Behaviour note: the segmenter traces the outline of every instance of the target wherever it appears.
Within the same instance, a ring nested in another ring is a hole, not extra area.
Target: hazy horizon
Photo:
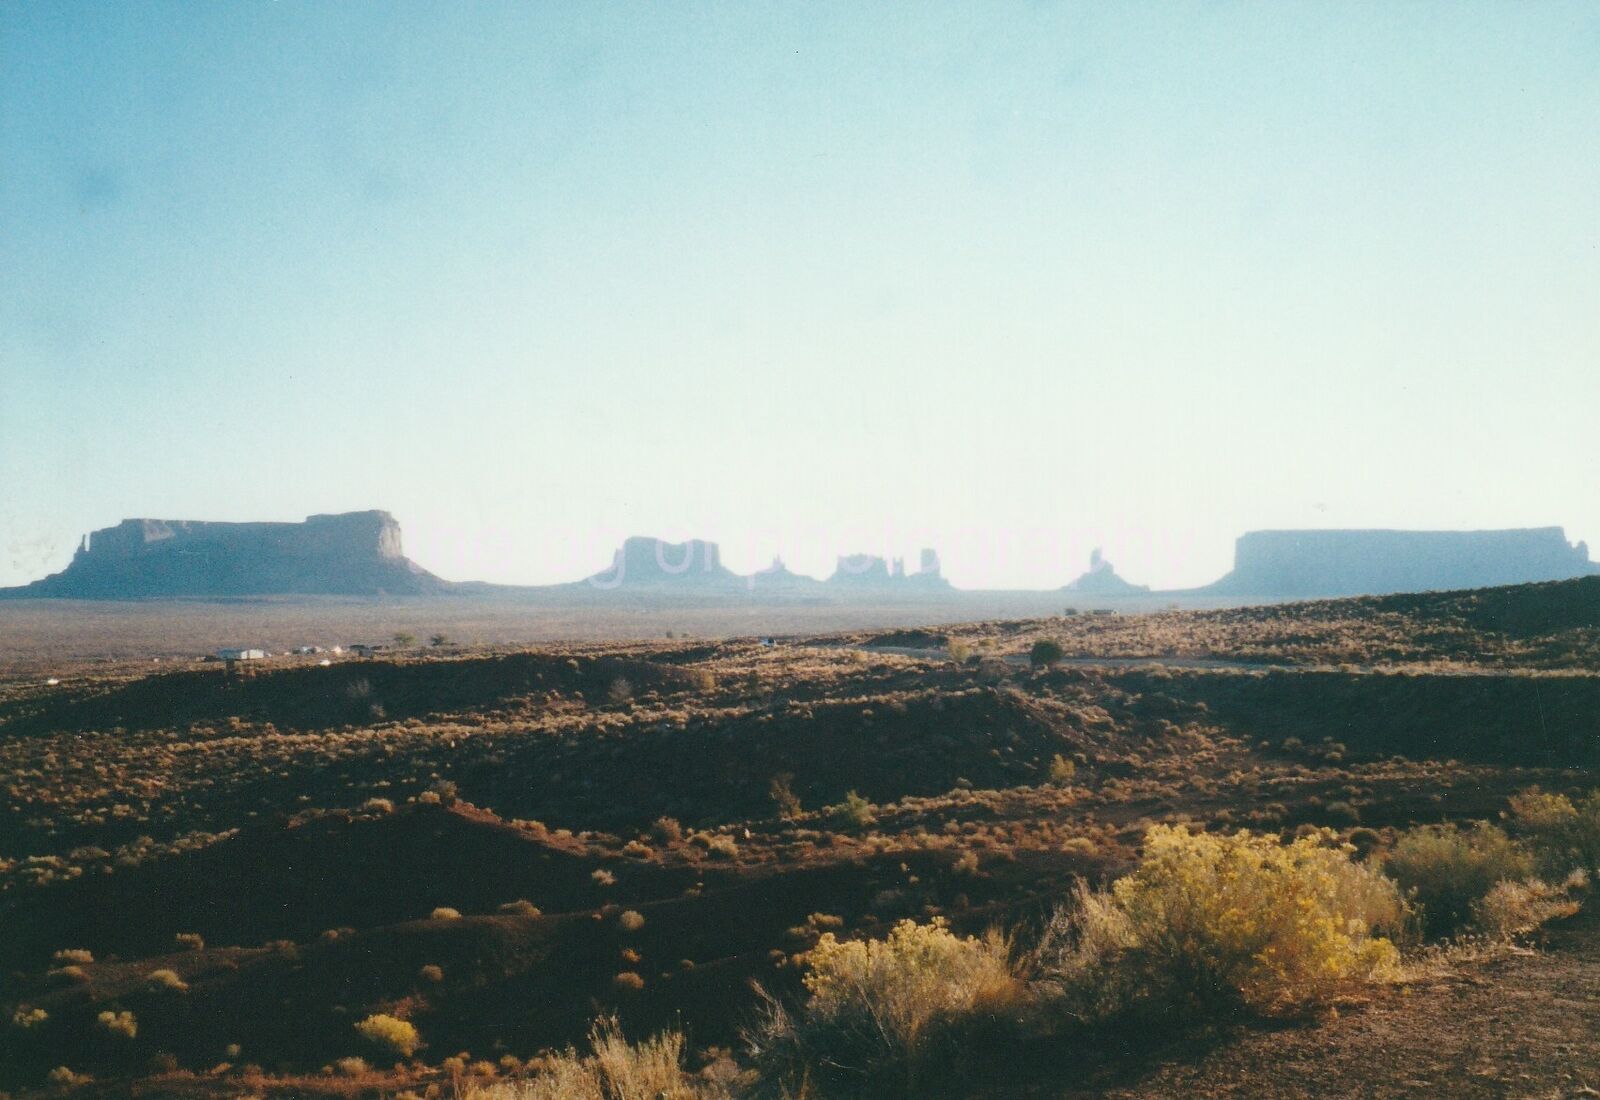
[[[601,569],[627,535],[716,540],[730,569],[751,573],[780,553],[794,571],[826,577],[839,553],[940,551],[948,577],[967,588],[1055,588],[1081,573],[1098,546],[1129,581],[1170,589],[1209,583],[1231,567],[1234,538],[1252,528],[1565,528],[1569,540],[1600,544],[1593,438],[1600,399],[1600,9],[1581,4],[1249,5],[320,5],[289,3],[74,8],[0,2],[0,587],[64,568],[82,534],[130,518],[297,521],[310,514],[383,507],[402,521],[408,555],[445,578],[534,584],[575,580]]]

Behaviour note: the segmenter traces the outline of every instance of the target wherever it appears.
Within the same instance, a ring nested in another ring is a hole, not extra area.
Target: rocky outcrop
[[[1091,555],[1089,570],[1064,587],[1062,591],[1099,596],[1136,595],[1150,592],[1149,586],[1132,584],[1118,575],[1110,562],[1104,558],[1100,549],[1096,548]]]
[[[1235,567],[1227,576],[1197,592],[1210,595],[1314,598],[1479,588],[1575,578],[1600,571],[1589,559],[1586,543],[1569,544],[1561,527],[1481,531],[1318,530],[1249,532],[1236,540]]]
[[[792,571],[776,556],[770,566],[747,575],[735,573],[722,565],[718,544],[697,539],[675,544],[648,537],[632,537],[616,552],[611,567],[577,584],[602,591],[766,594],[782,598],[862,595],[881,591],[932,592],[950,588],[940,574],[938,556],[933,550],[922,550],[919,571],[907,574],[903,560],[862,554],[839,556],[835,573],[825,582]]]
[[[440,592],[450,585],[408,560],[403,554],[400,526],[387,511],[311,516],[302,523],[234,523],[130,519],[87,536],[66,570],[24,587],[5,591],[6,596],[93,599],[201,598],[291,594],[406,595]]]

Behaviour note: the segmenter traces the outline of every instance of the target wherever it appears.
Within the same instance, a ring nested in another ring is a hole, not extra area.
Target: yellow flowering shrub
[[[1306,1007],[1324,1000],[1351,983],[1388,975],[1399,961],[1395,946],[1374,932],[1398,927],[1406,910],[1394,885],[1371,868],[1351,861],[1348,849],[1331,844],[1331,834],[1309,835],[1287,844],[1242,830],[1232,835],[1195,834],[1180,826],[1154,826],[1147,835],[1140,867],[1104,892],[1081,891],[1075,906],[1058,915],[1040,948],[1043,969],[1090,1015],[1104,1015],[1131,1008],[1195,1001],[1208,1008],[1230,1003],[1267,1013]]]
[[[22,1005],[15,1010],[12,1016],[12,1023],[17,1027],[25,1029],[39,1025],[48,1020],[49,1016],[47,1011],[43,1009]]]
[[[110,1034],[132,1039],[137,1036],[137,1019],[131,1011],[107,1011],[99,1012],[96,1022],[98,1027]]]
[[[1531,845],[1541,873],[1552,879],[1561,878],[1574,869],[1592,873],[1600,869],[1600,790],[1593,791],[1576,802],[1562,794],[1544,792],[1534,786],[1511,797],[1509,815],[1511,828]]]
[[[359,1034],[371,1043],[385,1048],[402,1057],[409,1057],[422,1045],[418,1030],[409,1022],[387,1014],[373,1014],[358,1022],[355,1027]]]
[[[1536,785],[1512,795],[1509,800],[1510,815],[1514,822],[1525,830],[1541,832],[1566,827],[1577,815],[1577,810],[1570,798],[1564,794],[1545,792]]]
[[[909,1045],[932,1018],[972,1009],[983,997],[1008,989],[1011,983],[1004,944],[998,937],[959,937],[949,932],[942,917],[925,924],[902,919],[883,941],[841,941],[832,933],[824,933],[807,957],[810,968],[803,981],[810,996],[807,1013],[821,1019],[858,1014],[872,1020],[875,1027]]]
[[[775,1002],[768,1003],[768,1018],[756,1034],[749,1035],[758,1060],[778,1074],[810,1078],[838,1073],[880,1082],[896,1079],[912,1090],[934,1052],[963,1045],[951,1039],[956,1030],[995,1023],[1003,1027],[1007,1009],[1021,1002],[1022,989],[1008,965],[1009,944],[995,932],[983,937],[960,937],[949,931],[942,917],[923,925],[909,919],[897,923],[885,940],[841,941],[831,932],[822,933],[815,947],[803,957],[809,968],[803,980],[808,998],[794,1016]]]

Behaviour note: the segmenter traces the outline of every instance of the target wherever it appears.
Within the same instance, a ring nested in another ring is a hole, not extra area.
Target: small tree
[[[1048,769],[1051,782],[1055,784],[1065,786],[1072,782],[1076,774],[1076,765],[1074,761],[1058,753],[1053,756]]]
[[[846,793],[844,801],[832,808],[832,815],[839,824],[862,828],[875,824],[877,820],[872,803],[853,789]]]
[[[1029,657],[1031,666],[1035,668],[1050,668],[1064,658],[1064,652],[1060,644],[1050,639],[1044,639],[1034,643],[1030,651]]]
[[[397,632],[391,637],[395,645],[402,648],[408,648],[412,646],[416,643],[416,636],[407,632]]]
[[[772,777],[769,786],[769,794],[776,806],[780,819],[791,820],[801,815],[802,809],[800,800],[792,789],[793,773],[781,773]]]
[[[434,647],[444,647],[452,644],[451,640],[443,633],[436,633],[430,636],[430,645]]]

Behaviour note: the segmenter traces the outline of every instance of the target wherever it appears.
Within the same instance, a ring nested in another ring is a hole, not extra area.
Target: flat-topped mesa
[[[1569,544],[1561,527],[1479,531],[1323,530],[1255,531],[1237,539],[1234,571],[1199,592],[1218,595],[1316,598],[1478,588],[1570,579],[1600,572],[1590,560],[1586,543]]]
[[[9,590],[10,595],[91,599],[197,598],[266,595],[407,595],[443,591],[449,584],[404,558],[399,524],[389,512],[375,511],[310,516],[303,522],[222,522],[132,519],[88,535],[65,570],[20,589]]]
[[[834,573],[827,579],[830,584],[847,583],[885,585],[891,580],[887,560],[881,556],[865,554],[848,554],[838,556]]]
[[[718,543],[692,539],[682,543],[670,543],[657,538],[637,536],[628,538],[615,554],[610,568],[588,578],[585,583],[601,589],[635,586],[727,587],[739,579],[721,564]]]

